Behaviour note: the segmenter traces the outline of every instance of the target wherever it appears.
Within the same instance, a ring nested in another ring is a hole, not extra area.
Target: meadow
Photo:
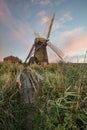
[[[10,62],[5,62],[0,65],[0,130],[25,130],[25,126],[27,121],[26,116],[29,110],[32,109],[33,113],[33,129],[36,130],[87,130],[87,64],[77,64],[65,63],[49,64],[49,65],[45,67],[41,67],[37,65],[32,65],[31,67],[37,72],[41,74],[44,78],[45,79],[40,82],[40,94],[38,95],[35,94],[35,100],[34,104],[28,106],[27,107],[25,103],[24,105],[20,99],[20,94],[17,83],[16,82],[17,75],[23,70],[23,65],[21,64],[13,64]]]

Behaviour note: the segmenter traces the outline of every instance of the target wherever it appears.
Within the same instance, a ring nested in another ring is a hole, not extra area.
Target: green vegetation
[[[3,63],[3,64],[0,68],[0,130],[25,130],[26,120],[26,116],[29,109],[32,109],[33,113],[33,118],[34,130],[87,130],[87,65],[85,64],[66,64],[62,63],[58,64],[51,64],[45,68],[39,66],[33,65],[32,68],[36,70],[38,72],[43,75],[44,79],[44,80],[40,82],[40,95],[35,95],[35,102],[33,105],[27,106],[21,102],[19,91],[16,82],[16,78],[19,72],[22,70],[23,66],[18,64],[13,64],[9,62],[7,63]]]
[[[26,109],[21,104],[19,100],[19,92],[16,82],[17,75],[21,70],[22,68],[23,67],[17,64],[13,64],[9,62],[5,62],[7,63],[3,63],[3,64],[0,68],[0,130],[21,130],[22,126],[24,122],[25,121],[20,119],[25,117],[23,117],[24,113],[24,109]]]

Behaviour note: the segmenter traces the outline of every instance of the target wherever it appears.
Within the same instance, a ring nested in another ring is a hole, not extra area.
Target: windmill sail
[[[25,61],[26,64],[27,61],[31,56],[33,52],[34,48],[34,43],[33,45]]]
[[[50,24],[49,25],[48,32],[46,38],[48,39],[50,35],[53,23],[55,15],[54,13],[51,18]]]
[[[41,37],[39,33],[38,32],[34,32],[34,33],[36,37]]]
[[[64,54],[63,53],[60,49],[56,47],[50,42],[47,43],[47,45],[60,57],[60,59],[63,59]]]

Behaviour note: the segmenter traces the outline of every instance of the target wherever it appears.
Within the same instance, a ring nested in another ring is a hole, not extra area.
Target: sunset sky
[[[24,61],[30,50],[32,45],[33,45],[35,37],[34,32],[38,32],[41,36],[45,37],[49,18],[52,13],[55,13],[55,19],[53,25],[53,26],[50,37],[50,41],[64,52],[64,57],[69,56],[76,56],[85,54],[87,47],[87,0],[0,0],[0,61],[5,57],[11,55],[17,56],[18,57]],[[55,54],[51,49],[47,48],[50,63],[51,62],[57,60],[58,57]]]

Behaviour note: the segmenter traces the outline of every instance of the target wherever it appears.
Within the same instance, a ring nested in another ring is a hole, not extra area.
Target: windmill
[[[53,45],[49,40],[50,35],[52,28],[53,23],[55,15],[56,14],[53,14],[50,20],[50,22],[48,30],[46,37],[46,38],[41,37],[38,33],[35,32],[36,37],[33,45],[32,46],[30,51],[25,61],[26,64],[27,60],[29,64],[34,63],[34,62],[38,64],[45,65],[43,64],[48,64],[48,59],[47,50],[47,46],[51,48],[58,56],[61,60],[63,57],[63,52],[58,48]],[[32,56],[33,54],[33,58]]]

